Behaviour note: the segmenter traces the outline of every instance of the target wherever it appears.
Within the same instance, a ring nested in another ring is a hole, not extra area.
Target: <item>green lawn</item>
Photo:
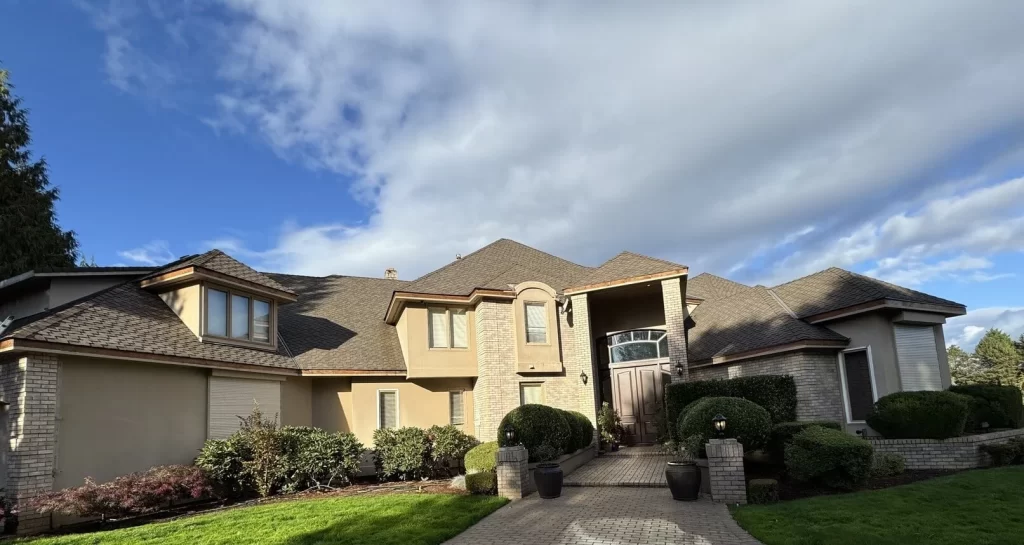
[[[396,494],[387,495],[312,499],[280,502],[184,518],[179,520],[111,531],[43,538],[27,541],[26,545],[147,544],[174,545],[232,545],[241,543],[261,545],[424,544],[438,544],[456,535],[505,504],[507,500],[498,497],[437,494]]]
[[[804,499],[764,506],[741,506],[732,513],[742,527],[767,545],[799,544],[804,545],[916,545],[920,544],[939,545],[967,544],[1018,545],[1024,542],[1024,466],[972,471],[887,489]]]

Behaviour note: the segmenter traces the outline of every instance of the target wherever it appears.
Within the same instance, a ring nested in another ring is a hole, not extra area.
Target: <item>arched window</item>
[[[639,360],[669,358],[667,335],[665,331],[644,329],[623,332],[608,336],[607,340],[611,363],[619,363]]]

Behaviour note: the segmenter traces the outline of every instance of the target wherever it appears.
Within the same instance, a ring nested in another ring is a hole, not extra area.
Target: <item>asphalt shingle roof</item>
[[[543,281],[559,292],[576,283],[592,269],[571,262],[508,239],[501,239],[436,270],[427,274],[402,287],[402,291],[418,293],[454,295],[468,295],[476,288],[508,290],[509,285],[531,280]]]
[[[295,294],[290,290],[268,276],[253,269],[229,256],[220,250],[215,249],[202,254],[187,256],[159,269],[149,276],[157,276],[175,270],[191,266],[203,268],[229,276],[247,281],[264,287]]]
[[[591,271],[584,277],[578,280],[573,287],[593,286],[594,285],[637,277],[668,272],[687,268],[683,265],[626,251],[622,252]]]
[[[708,273],[702,273],[689,279],[687,283],[687,296],[702,299],[706,301],[720,299],[734,295],[741,292],[752,290],[755,288],[732,281],[725,278]]]
[[[908,302],[961,307],[965,306],[959,303],[834,267],[772,288],[775,293],[801,318],[881,299],[890,299]]]
[[[408,282],[395,280],[344,276],[312,277],[267,273],[274,279],[299,294],[297,302],[279,306],[279,333],[284,340],[298,367],[302,369],[337,369],[367,371],[406,371],[395,326],[384,323],[383,316],[393,292],[402,289]]]

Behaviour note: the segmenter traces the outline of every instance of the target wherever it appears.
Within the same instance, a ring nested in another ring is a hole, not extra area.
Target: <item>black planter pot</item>
[[[666,477],[673,499],[684,501],[693,501],[698,499],[701,483],[701,474],[695,462],[689,461],[670,461],[666,467]]]
[[[539,496],[544,499],[551,499],[560,497],[563,481],[563,472],[559,464],[555,463],[540,463],[534,470],[534,479]]]
[[[700,487],[700,493],[710,497],[711,492],[710,487],[710,475],[708,461],[706,458],[695,460],[700,471],[701,478]]]

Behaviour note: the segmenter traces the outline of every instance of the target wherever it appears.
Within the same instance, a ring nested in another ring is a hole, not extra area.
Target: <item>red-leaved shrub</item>
[[[149,513],[169,506],[172,501],[195,499],[210,495],[212,489],[202,471],[194,466],[175,465],[155,467],[145,472],[134,473],[120,477],[106,483],[98,483],[87,477],[83,486],[65,489],[37,497],[30,501],[30,507],[43,513],[54,512],[67,515],[86,517],[118,518]]]

